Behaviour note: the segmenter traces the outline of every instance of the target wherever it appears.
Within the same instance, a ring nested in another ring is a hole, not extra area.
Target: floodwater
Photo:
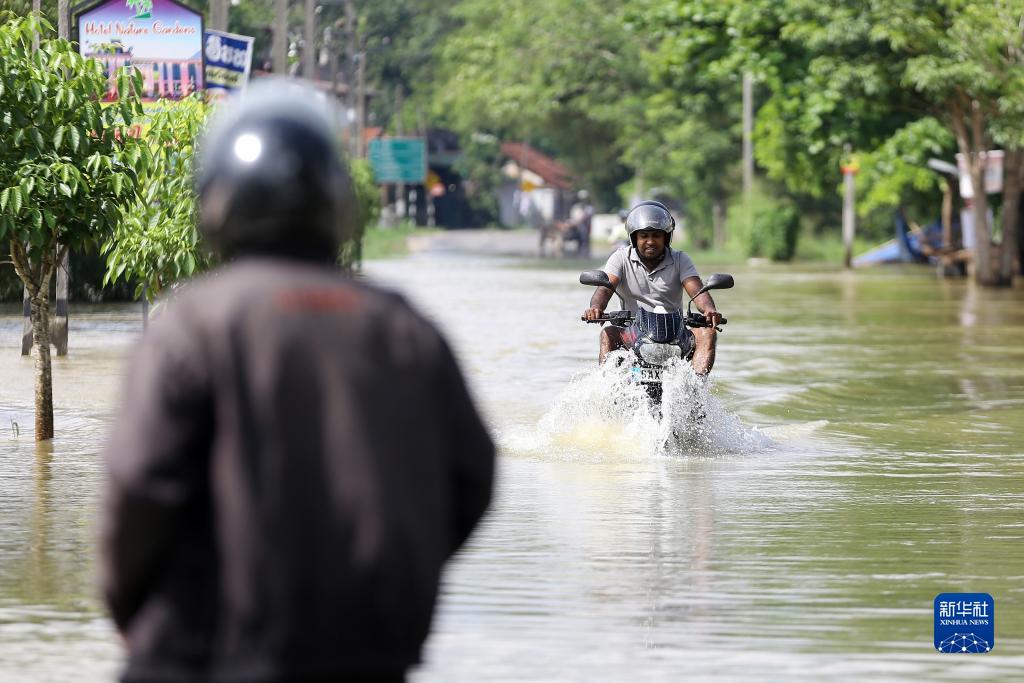
[[[765,266],[734,268],[737,288],[714,295],[728,318],[702,424],[688,422],[685,401],[670,399],[662,420],[652,417],[614,372],[596,370],[596,328],[578,321],[592,290],[575,283],[582,264],[430,253],[367,264],[367,277],[403,291],[448,333],[501,448],[497,501],[485,523],[449,570],[433,634],[413,681],[840,680],[892,681],[1020,680],[1024,655],[1024,290],[986,291],[964,282],[936,281],[928,269],[845,272]],[[95,598],[94,535],[101,476],[98,454],[116,399],[124,355],[141,329],[137,307],[72,307],[71,356],[55,361],[56,440],[38,450],[31,438],[31,362],[18,356],[21,321],[12,307],[0,318],[0,451],[0,681],[104,681],[118,671],[119,643]],[[984,655],[939,655],[932,645],[933,599],[942,592],[988,592],[995,600],[995,648]],[[680,368],[675,380],[682,388],[693,380]]]

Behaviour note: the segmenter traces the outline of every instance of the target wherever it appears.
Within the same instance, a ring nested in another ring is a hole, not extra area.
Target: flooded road
[[[929,270],[844,272],[769,267],[732,269],[738,287],[714,295],[730,323],[721,337],[706,423],[697,435],[661,449],[650,416],[618,400],[613,378],[596,373],[596,329],[578,321],[592,290],[576,284],[580,264],[430,253],[366,264],[367,277],[404,292],[448,333],[501,447],[498,494],[491,515],[448,573],[435,629],[413,681],[774,680],[1019,680],[1024,664],[1024,366],[1024,290],[984,291],[964,282],[936,282]],[[93,547],[100,476],[97,454],[115,402],[123,355],[141,328],[136,307],[73,307],[70,356],[55,367],[56,441],[39,451],[31,440],[31,362],[18,356],[21,320],[12,307],[0,319],[0,444],[0,681],[108,681],[117,669],[120,646],[94,597]],[[979,656],[940,656],[932,647],[932,600],[941,592],[988,592],[996,599],[995,650]],[[717,269],[698,262],[704,276]]]

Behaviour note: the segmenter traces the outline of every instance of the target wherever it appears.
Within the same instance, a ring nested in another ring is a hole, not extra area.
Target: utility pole
[[[215,30],[227,31],[228,27],[229,4],[229,0],[210,0],[209,24],[208,28]]]
[[[742,190],[744,218],[748,230],[752,228],[753,216],[753,197],[754,175],[753,144],[752,134],[753,126],[753,78],[750,72],[744,72],[742,82]],[[719,208],[721,227],[715,237],[716,246],[721,247],[726,240],[724,212]]]
[[[66,355],[68,346],[68,325],[69,321],[68,304],[68,285],[69,253],[56,244],[58,256],[63,250],[63,257],[57,265],[56,274],[56,301],[55,314],[50,323],[51,341],[56,347],[58,356]],[[28,292],[26,288],[23,293],[23,308],[24,324],[21,355],[29,355],[34,342],[31,321],[31,310]],[[69,0],[58,0],[58,38],[68,40],[70,36]],[[33,0],[33,12],[40,17],[41,9],[41,0]],[[38,32],[33,38],[33,48],[38,50],[39,44]]]
[[[355,137],[353,122],[355,103],[356,60],[357,18],[354,0],[345,0],[345,7],[345,101],[345,111],[349,141],[349,152],[352,156],[358,148],[358,143]]]
[[[288,0],[275,0],[274,10],[275,9],[273,29],[272,48],[272,69],[275,74],[287,75],[287,59],[288,41],[287,37],[288,25]]]
[[[21,355],[30,355],[33,340],[33,334],[30,316],[30,302],[28,290],[26,286],[23,290],[23,317],[24,319]],[[33,0],[32,11],[37,19],[41,17],[41,0]],[[33,37],[33,51],[39,50],[39,35],[36,31]]]
[[[402,137],[404,133],[402,117],[403,111],[403,104],[404,94],[401,84],[397,84],[395,91],[395,103],[396,137]],[[407,216],[407,211],[406,202],[407,198],[406,191],[406,184],[403,182],[397,184],[396,197],[396,214],[400,221],[404,221]]]
[[[68,343],[69,314],[68,309],[70,249],[62,249],[58,243],[56,247],[58,255],[63,251],[63,258],[58,262],[56,270],[56,298],[55,317],[51,329],[51,339],[56,348],[58,357],[67,355]],[[69,0],[58,0],[58,38],[65,40],[70,40],[70,15]]]
[[[753,123],[753,79],[751,74],[748,72],[743,74],[742,89],[742,163],[743,197],[748,200],[753,189],[754,169],[752,133]]]
[[[304,19],[304,33],[303,66],[302,72],[304,77],[311,81],[316,80],[315,65],[315,46],[316,24],[316,0],[305,0]]]
[[[329,28],[325,30],[324,41],[328,48],[328,53],[329,69],[331,77],[331,93],[332,97],[337,97],[339,78],[339,58],[334,31]],[[327,32],[330,31],[329,37]],[[337,28],[337,23],[334,27]]]
[[[32,10],[33,14],[37,19],[41,17],[41,0],[33,0],[32,5]],[[33,37],[33,42],[32,46],[34,52],[39,49],[39,35],[37,31]]]
[[[356,102],[357,112],[356,121],[357,125],[356,134],[356,158],[365,158],[365,142],[364,138],[366,107],[366,96],[365,77],[367,52],[360,36],[360,51],[358,55],[357,84]]]
[[[859,168],[857,161],[851,154],[851,148],[848,143],[845,147],[845,155],[846,159],[841,167],[844,179],[844,199],[842,217],[842,235],[844,247],[844,268],[852,268],[852,254],[855,231],[855,176]]]
[[[69,0],[58,0],[58,38],[65,40],[70,40],[70,27],[69,4]]]

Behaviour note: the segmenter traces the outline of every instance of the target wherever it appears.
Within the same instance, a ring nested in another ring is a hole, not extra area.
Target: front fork
[[[680,347],[682,354],[682,359],[688,362],[692,359],[695,351],[695,338],[691,330],[683,325],[677,343]],[[648,396],[655,406],[660,406],[663,395],[663,388],[661,380],[656,382],[640,382],[643,386]],[[634,370],[645,368],[655,368],[663,370],[663,368],[651,365],[643,361],[633,350]]]

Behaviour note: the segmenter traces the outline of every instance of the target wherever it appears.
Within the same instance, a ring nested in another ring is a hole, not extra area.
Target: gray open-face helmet
[[[200,228],[213,249],[226,256],[244,253],[281,254],[326,261],[335,259],[340,246],[354,233],[357,209],[351,179],[339,147],[340,133],[337,110],[325,93],[297,82],[281,78],[265,78],[254,83],[241,96],[223,103],[212,118],[209,127],[199,145],[196,184],[201,209]]]
[[[666,240],[670,243],[672,233],[675,227],[675,221],[669,210],[660,202],[650,200],[641,202],[632,208],[626,216],[625,225],[630,240],[635,248],[636,240],[635,233],[645,230],[659,230],[665,232],[667,236]]]

